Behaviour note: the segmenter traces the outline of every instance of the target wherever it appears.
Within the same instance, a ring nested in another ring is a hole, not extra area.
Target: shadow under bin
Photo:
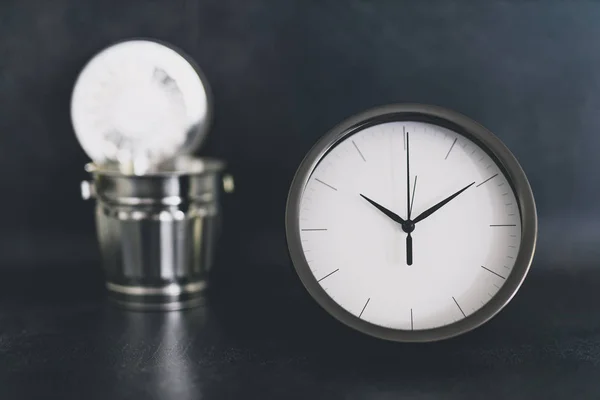
[[[82,198],[87,199],[96,198],[95,215],[97,234],[109,298],[125,308],[140,310],[175,310],[203,304],[208,272],[212,267],[215,248],[220,233],[221,223],[220,199],[227,181],[223,175],[224,164],[219,160],[198,158],[185,158],[145,175],[131,175],[123,173],[116,167],[87,164],[86,169],[93,178],[82,183]]]

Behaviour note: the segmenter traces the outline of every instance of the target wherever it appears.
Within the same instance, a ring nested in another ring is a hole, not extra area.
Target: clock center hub
[[[407,233],[411,233],[413,232],[415,228],[415,224],[413,221],[409,220],[408,220],[403,224],[401,225],[404,232]]]

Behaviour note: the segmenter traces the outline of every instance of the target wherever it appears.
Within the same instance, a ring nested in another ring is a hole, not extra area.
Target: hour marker
[[[339,269],[337,269],[332,272],[319,279],[318,282],[319,282],[330,276],[339,271]]]
[[[308,228],[304,229],[300,229],[303,231],[327,231],[327,229],[325,228]]]
[[[404,146],[404,150],[406,150],[406,142],[407,144],[406,133],[405,126],[403,126],[403,138]]]
[[[503,279],[507,279],[506,278],[491,270],[483,266],[480,267],[491,273]]]
[[[489,181],[497,176],[499,174],[495,174],[484,181],[477,185],[475,186],[478,187]]]
[[[315,178],[315,180],[332,189],[336,191],[337,191],[337,188],[334,187],[322,181],[317,178]]]
[[[466,316],[462,309],[455,298],[453,296],[452,298],[459,309],[464,317],[466,317]]]
[[[364,156],[354,141],[352,139],[352,142],[355,148],[363,160],[364,161],[366,162],[366,160]]]
[[[411,307],[411,330],[414,330],[413,315],[413,310]]]
[[[367,306],[370,300],[370,297],[366,302],[360,314],[359,313],[359,317],[360,319]]]
[[[490,227],[507,227],[516,226],[516,224],[494,224],[490,225]]]
[[[447,159],[454,146],[457,141],[457,138],[455,138],[449,150],[448,151],[448,152],[445,157],[445,159]]]

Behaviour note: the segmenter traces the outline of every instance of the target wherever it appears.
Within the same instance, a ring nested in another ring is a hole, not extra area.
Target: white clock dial
[[[329,297],[342,308],[359,319],[378,326],[399,330],[427,330],[452,324],[473,314],[491,300],[507,280],[515,264],[521,241],[521,219],[517,199],[501,167],[478,145],[461,134],[434,124],[414,121],[397,121],[371,126],[346,137],[323,156],[310,175],[299,199],[298,224],[302,252],[314,278]],[[399,219],[416,221],[413,231],[385,213],[393,212]],[[461,190],[459,194],[430,214],[426,211]]]

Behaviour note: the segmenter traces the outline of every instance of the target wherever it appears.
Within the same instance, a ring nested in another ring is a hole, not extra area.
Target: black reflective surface
[[[599,398],[600,322],[598,317],[600,274],[592,269],[575,272],[542,273],[535,268],[514,301],[491,322],[465,336],[433,344],[397,344],[375,340],[350,331],[323,313],[282,268],[279,274],[281,285],[267,287],[259,285],[264,276],[247,274],[234,283],[217,276],[207,307],[178,312],[162,313],[127,312],[105,302],[102,288],[93,272],[79,267],[59,270],[51,276],[41,274],[34,283],[28,273],[13,273],[1,281],[2,299],[0,303],[0,389],[3,400],[35,398],[85,399],[229,399],[236,398],[284,399],[438,399],[464,399]]]

